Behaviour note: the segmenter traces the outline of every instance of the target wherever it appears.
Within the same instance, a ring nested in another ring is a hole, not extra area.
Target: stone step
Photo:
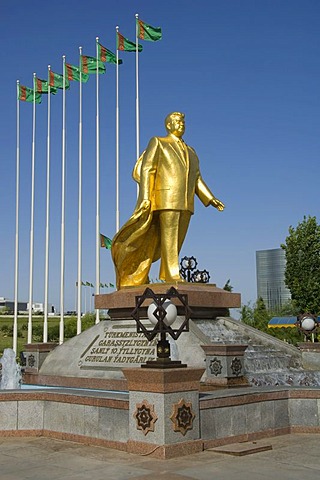
[[[236,456],[243,456],[261,452],[269,450],[272,450],[272,445],[264,443],[256,442],[241,442],[239,443],[231,444],[218,447],[209,448],[208,451]]]

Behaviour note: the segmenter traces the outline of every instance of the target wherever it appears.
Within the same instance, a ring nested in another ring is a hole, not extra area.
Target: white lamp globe
[[[164,301],[162,305],[166,312],[166,315],[163,321],[167,326],[171,326],[173,324],[177,317],[177,308],[169,299]],[[156,311],[157,306],[153,301],[149,306],[147,312],[148,318],[153,325],[156,325],[158,321],[155,315],[154,314],[155,309]]]
[[[313,330],[315,326],[315,322],[313,318],[309,317],[305,317],[302,321],[301,323],[301,327],[305,330],[307,331],[311,331]]]

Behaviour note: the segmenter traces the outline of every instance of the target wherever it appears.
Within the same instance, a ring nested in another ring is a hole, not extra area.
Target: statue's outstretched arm
[[[207,206],[211,205],[221,211],[224,209],[225,205],[220,200],[215,197],[211,191],[202,178],[200,173],[196,183],[196,193],[199,198],[204,205]]]
[[[220,200],[215,197],[210,201],[210,203],[211,205],[216,208],[220,211],[223,211],[225,207],[225,205]]]

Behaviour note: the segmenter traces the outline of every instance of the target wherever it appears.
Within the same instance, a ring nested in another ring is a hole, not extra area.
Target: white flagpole
[[[136,159],[138,159],[140,154],[140,125],[139,104],[139,66],[138,39],[138,18],[139,18],[138,14],[135,14],[136,22]],[[137,196],[138,198],[139,190],[139,185],[137,182]]]
[[[18,274],[19,252],[19,188],[20,166],[20,104],[19,95],[20,83],[21,82],[17,81],[17,102],[16,145],[17,149],[16,150],[16,205],[15,244],[15,265],[14,288],[14,311],[13,334],[13,349],[16,354],[17,352],[17,341],[18,319]]]
[[[32,154],[31,177],[31,208],[30,231],[30,257],[29,280],[29,297],[28,320],[27,344],[32,343],[32,313],[33,291],[33,265],[34,243],[34,194],[35,172],[35,133],[36,111],[36,72],[33,75],[33,111],[32,134]]]
[[[78,291],[77,314],[77,334],[81,334],[81,328],[82,286],[81,282],[82,262],[81,263],[82,257],[82,72],[81,63],[82,47],[79,47],[80,61],[80,71],[79,94],[79,154],[78,163],[79,167],[78,188]]]
[[[48,65],[48,104],[47,132],[47,165],[46,188],[46,229],[45,252],[45,275],[44,298],[44,314],[43,337],[43,343],[47,343],[48,339],[48,291],[49,269],[49,226],[50,204],[50,115],[51,103],[50,72],[50,65]]]
[[[60,274],[60,313],[59,336],[59,343],[62,344],[64,340],[64,294],[65,272],[65,190],[66,160],[66,131],[65,127],[66,119],[66,102],[65,89],[66,85],[65,70],[65,56],[62,57],[63,69],[63,92],[62,105],[62,162],[61,171],[62,169],[61,178],[61,241]]]
[[[85,308],[84,312],[86,315],[87,311],[87,285],[85,288]]]
[[[119,58],[118,52],[118,48],[116,48],[116,232],[118,232],[120,222],[119,215],[119,66],[118,62]],[[116,26],[116,31],[117,43],[118,45],[118,33],[120,27]]]
[[[100,158],[99,127],[99,63],[98,59],[99,55],[99,47],[98,43],[99,41],[99,37],[96,37],[96,283],[95,292],[97,296],[100,292],[100,227]],[[99,309],[96,309],[96,324],[100,322],[100,313]],[[91,297],[90,299],[90,312],[91,310]]]

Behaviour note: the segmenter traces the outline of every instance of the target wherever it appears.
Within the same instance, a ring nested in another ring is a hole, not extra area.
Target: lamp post
[[[306,339],[313,342],[314,340],[314,335],[319,327],[319,323],[316,316],[312,314],[308,313],[304,313],[299,315],[295,324],[300,331],[305,335]]]
[[[192,312],[188,304],[188,299],[186,294],[180,294],[173,286],[165,293],[155,294],[150,288],[146,288],[143,294],[135,297],[136,301],[136,306],[131,315],[137,323],[137,332],[144,334],[150,342],[158,335],[157,352],[157,359],[141,365],[142,368],[171,368],[186,367],[187,365],[180,362],[171,360],[170,355],[170,344],[166,337],[168,333],[175,341],[179,338],[182,332],[189,332],[189,320]],[[144,311],[143,304],[148,304],[147,312],[147,316],[149,320],[154,327],[150,330],[142,321],[143,311]],[[179,314],[178,309],[183,314],[184,320],[178,328],[171,328]],[[175,300],[174,304],[171,300]]]
[[[193,274],[193,281],[196,283],[208,283],[210,278],[210,275],[208,271],[206,270],[196,270]]]
[[[198,263],[195,257],[191,256],[190,258],[186,256],[181,259],[180,266],[180,273],[183,278],[188,282],[199,283],[208,283],[210,278],[210,273],[206,270],[196,270]]]
[[[190,257],[185,256],[181,259],[180,266],[180,273],[184,279],[188,282],[192,282],[193,273],[192,273],[196,268],[198,264],[196,258],[192,256]]]

